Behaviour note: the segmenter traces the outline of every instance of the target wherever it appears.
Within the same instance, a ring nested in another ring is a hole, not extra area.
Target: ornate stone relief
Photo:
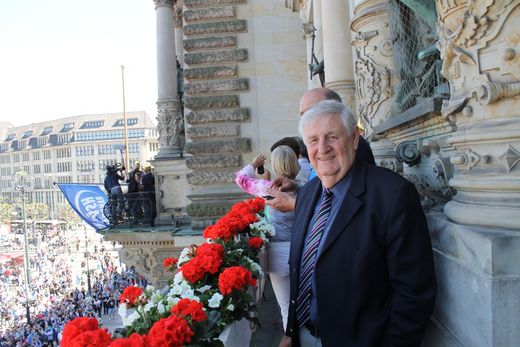
[[[171,7],[175,4],[176,0],[154,0],[156,7]]]
[[[356,59],[354,64],[354,68],[356,72],[355,80],[356,86],[356,94],[358,109],[358,116],[362,118],[366,123],[367,127],[367,133],[370,135],[375,124],[374,123],[375,116],[382,102],[388,99],[392,93],[390,77],[390,70],[386,67],[378,64],[367,54],[366,50],[369,40],[377,36],[379,31],[373,30],[366,32],[357,32],[352,43],[356,51]],[[385,47],[389,44],[385,40]],[[378,119],[379,123],[385,119]],[[388,52],[388,47],[383,51]]]
[[[520,150],[517,149],[510,145],[509,145],[508,149],[500,158],[506,161],[507,168],[510,173],[513,169],[517,168],[517,166],[520,162]]]
[[[180,111],[180,105],[178,101],[172,101],[174,102],[158,103],[158,116],[157,118],[158,122],[159,142],[161,147],[172,147],[177,149],[180,151],[184,144],[184,123],[182,115]]]
[[[449,161],[459,169],[457,170],[468,171],[475,167],[482,159],[484,163],[489,160],[489,156],[482,156],[475,152],[470,149],[466,149],[464,153],[458,153],[451,157]]]
[[[421,196],[421,202],[424,207],[432,207],[441,206],[448,201],[452,199],[453,192],[447,181],[453,176],[452,168],[449,159],[442,157],[442,152],[438,143],[433,140],[425,139],[427,140],[417,140],[403,141],[396,147],[395,154],[397,160],[408,164],[403,169],[403,176],[415,185]]]
[[[512,61],[516,55],[515,48],[506,46],[515,46],[513,42],[505,42],[501,44],[505,49],[501,59],[497,59],[497,49],[490,49],[489,42],[495,39],[500,32],[509,15],[517,5],[514,0],[490,1],[438,1],[437,5],[440,18],[459,16],[461,16],[458,25],[456,20],[450,19],[441,20],[438,25],[439,37],[438,47],[443,61],[441,73],[447,78],[450,84],[451,96],[450,100],[446,102],[443,108],[443,114],[448,115],[461,110],[469,99],[473,97],[482,105],[492,104],[503,98],[509,98],[520,94],[520,87],[518,69],[513,67],[507,67],[508,63]],[[488,54],[494,53],[493,58]],[[500,71],[499,75],[495,71]]]

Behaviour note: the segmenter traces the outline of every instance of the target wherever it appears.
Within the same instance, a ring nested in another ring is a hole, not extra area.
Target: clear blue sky
[[[0,0],[0,122],[5,121],[18,125],[83,114],[115,112],[122,112],[123,107],[122,96],[121,65],[125,66],[126,111],[146,110],[153,119],[157,116],[155,103],[157,99],[156,70],[155,6],[153,0]]]

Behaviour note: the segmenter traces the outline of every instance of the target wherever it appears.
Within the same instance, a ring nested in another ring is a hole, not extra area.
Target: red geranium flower
[[[184,317],[189,316],[193,320],[198,322],[206,320],[207,318],[206,314],[203,309],[203,305],[199,302],[195,300],[187,299],[181,299],[176,305],[172,307],[171,312],[179,317]]]
[[[256,285],[256,280],[252,276],[251,272],[245,268],[241,266],[233,266],[225,269],[219,276],[218,282],[220,291],[223,295],[227,295],[231,293],[234,289],[238,290],[242,289],[248,285]]]
[[[99,327],[98,322],[95,318],[79,317],[67,323],[64,328],[62,335],[62,339],[59,346],[66,347],[85,347],[83,346],[106,347],[112,342],[111,337],[106,328],[101,330]]]
[[[173,257],[167,257],[163,262],[163,266],[167,268],[169,268],[173,265],[176,265],[177,263],[177,259]]]
[[[132,286],[130,286],[125,288],[120,296],[120,303],[127,303],[130,307],[134,305],[136,301],[143,292],[143,289],[138,287]]]
[[[145,335],[140,335],[136,333],[132,333],[128,338],[123,338],[115,340],[108,346],[111,347],[146,347],[148,346],[147,341],[147,336]]]
[[[262,238],[258,237],[251,237],[248,241],[248,246],[254,249],[260,249],[263,245],[264,242]]]
[[[152,325],[148,335],[147,340],[150,347],[180,347],[191,342],[191,339],[194,333],[190,328],[186,320],[173,315],[169,316],[169,317],[161,319]]]
[[[224,249],[222,245],[215,243],[206,243],[197,247],[195,251],[195,256],[187,262],[183,264],[180,268],[184,277],[191,283],[195,283],[203,278],[206,273],[215,274],[219,270],[223,260]]]

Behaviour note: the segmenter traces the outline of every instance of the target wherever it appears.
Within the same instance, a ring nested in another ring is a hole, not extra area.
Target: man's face
[[[303,129],[303,138],[307,148],[310,161],[321,181],[325,187],[331,188],[345,176],[352,166],[355,159],[356,150],[358,145],[359,137],[356,131],[349,135],[338,115],[327,115],[329,116],[315,118],[307,123]]]

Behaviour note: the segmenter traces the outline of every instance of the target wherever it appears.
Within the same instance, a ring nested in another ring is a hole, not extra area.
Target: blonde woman
[[[273,236],[269,244],[268,261],[268,270],[274,292],[280,307],[284,328],[286,328],[290,294],[289,281],[289,268],[288,263],[292,225],[294,220],[294,215],[293,211],[287,212],[281,212],[275,209],[269,207],[269,219],[275,230],[275,236]],[[271,181],[267,179],[256,179],[255,174],[256,170],[265,163],[266,157],[262,154],[258,154],[251,163],[236,173],[236,182],[239,187],[246,192],[253,195],[268,198],[267,188],[271,186]],[[293,150],[288,146],[282,145],[274,149],[271,154],[271,162],[273,173],[277,176],[282,176],[294,180],[300,170],[297,156]],[[268,178],[271,174],[265,168],[265,172],[261,177]]]

